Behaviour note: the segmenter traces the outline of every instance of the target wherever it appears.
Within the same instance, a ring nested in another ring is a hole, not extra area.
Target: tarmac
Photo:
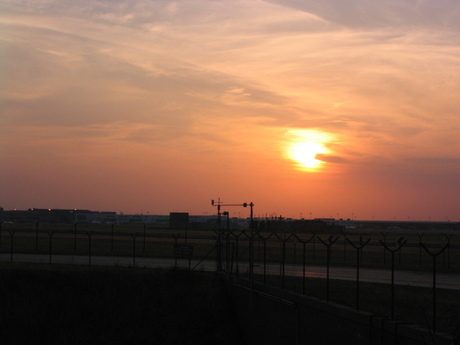
[[[206,271],[216,271],[217,265],[215,260],[208,260],[200,261],[196,260],[178,259],[135,257],[105,256],[71,255],[25,254],[15,253],[0,253],[0,260],[6,262],[20,262],[83,265],[106,266],[161,268],[180,267]],[[460,290],[460,274],[436,273],[435,277],[432,272],[411,271],[403,270],[394,270],[394,284],[402,285],[437,288],[455,290]],[[379,269],[359,268],[359,272],[356,267],[330,266],[329,271],[329,279],[356,281],[359,273],[359,281],[391,284],[391,269]],[[282,275],[283,270],[279,263],[267,263],[264,270],[264,264],[257,261],[254,265],[254,274],[258,274],[277,275]],[[305,268],[305,277],[326,279],[327,275],[327,266],[307,265]],[[284,269],[284,275],[302,277],[304,273],[303,265],[285,264]],[[235,264],[229,267],[227,271],[236,272],[236,267],[240,273],[249,271],[249,262],[239,262],[237,268]]]

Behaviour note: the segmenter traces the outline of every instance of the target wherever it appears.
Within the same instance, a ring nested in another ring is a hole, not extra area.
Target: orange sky
[[[0,5],[0,205],[6,209],[49,208],[77,208],[134,213],[166,214],[174,210],[198,214],[213,214],[211,199],[221,198],[224,203],[254,202],[256,215],[282,215],[288,217],[327,217],[399,220],[460,220],[460,101],[460,2],[444,0],[404,1],[338,0],[150,1],[106,0],[69,2],[47,0],[33,1],[3,0]],[[232,209],[233,215],[249,213],[247,209]]]

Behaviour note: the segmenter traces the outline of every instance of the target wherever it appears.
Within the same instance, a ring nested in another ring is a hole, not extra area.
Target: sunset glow
[[[325,163],[315,158],[317,154],[325,152],[324,148],[321,144],[313,143],[298,143],[293,145],[291,149],[291,157],[303,168],[309,169],[313,169],[318,168],[319,165]]]
[[[3,0],[0,5],[0,206],[6,209],[49,208],[87,209],[133,213],[167,214],[178,211],[204,215],[214,212],[209,200],[219,198],[227,203],[254,202],[256,215],[279,214],[289,217],[310,214],[312,218],[335,216],[365,219],[459,220],[460,132],[460,25],[460,2],[445,0],[408,1],[296,0],[215,0],[154,1],[146,0],[33,1]]]
[[[297,163],[297,167],[302,170],[309,171],[317,171],[324,162],[319,159],[317,159],[319,154],[325,154],[329,152],[325,146],[327,136],[321,133],[313,131],[290,131],[294,141],[289,147],[288,152],[288,156]]]

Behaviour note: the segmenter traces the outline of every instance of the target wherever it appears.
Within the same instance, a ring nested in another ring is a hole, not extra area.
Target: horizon
[[[460,92],[460,3],[446,0],[404,1],[298,0],[205,0],[163,1],[93,0],[82,2],[4,0],[0,5],[0,98],[0,205],[8,209],[47,208],[109,209],[129,214],[164,214],[178,208],[196,214],[213,211],[209,200],[219,197],[226,203],[255,202],[254,214],[279,214],[291,218],[394,219],[460,221],[460,104],[457,99]]]
[[[308,218],[302,217],[297,217],[293,216],[291,217],[280,214],[275,215],[275,214],[270,215],[266,214],[254,214],[254,220],[281,220],[308,221],[317,220],[324,221],[328,220],[346,222],[374,222],[417,223],[456,223],[459,221],[454,221],[450,219],[442,220],[434,220],[430,219],[426,220],[422,219],[419,220],[415,219],[360,219],[325,217]],[[49,208],[39,208],[17,209],[4,209],[0,206],[1,211],[10,212],[23,212],[40,210],[41,211],[45,210],[52,211],[72,211],[86,213],[84,212],[99,213],[108,213],[112,214],[114,213],[118,216],[159,216],[163,217],[170,216],[171,213],[186,213],[190,216],[195,217],[218,217],[218,213],[210,213],[204,212],[201,214],[193,214],[186,211],[171,211],[165,214],[155,214],[147,212],[148,213],[128,213],[105,210],[81,209],[70,208],[70,209],[57,208],[53,209]],[[239,212],[233,211],[235,212],[230,212],[230,219],[250,219],[250,215],[244,215]],[[220,213],[224,217],[222,213],[225,209]]]

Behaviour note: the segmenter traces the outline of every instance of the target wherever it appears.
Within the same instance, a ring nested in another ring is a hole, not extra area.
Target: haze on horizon
[[[255,215],[276,214],[288,217],[330,217],[363,219],[459,221],[460,128],[460,2],[445,0],[378,1],[370,0],[270,0],[212,0],[153,1],[101,0],[75,1],[39,0],[0,0],[0,205],[6,209],[49,208],[73,208],[157,214],[181,211],[197,214],[216,212],[209,201],[219,198],[226,203],[255,202]],[[230,209],[237,214],[245,209]]]

